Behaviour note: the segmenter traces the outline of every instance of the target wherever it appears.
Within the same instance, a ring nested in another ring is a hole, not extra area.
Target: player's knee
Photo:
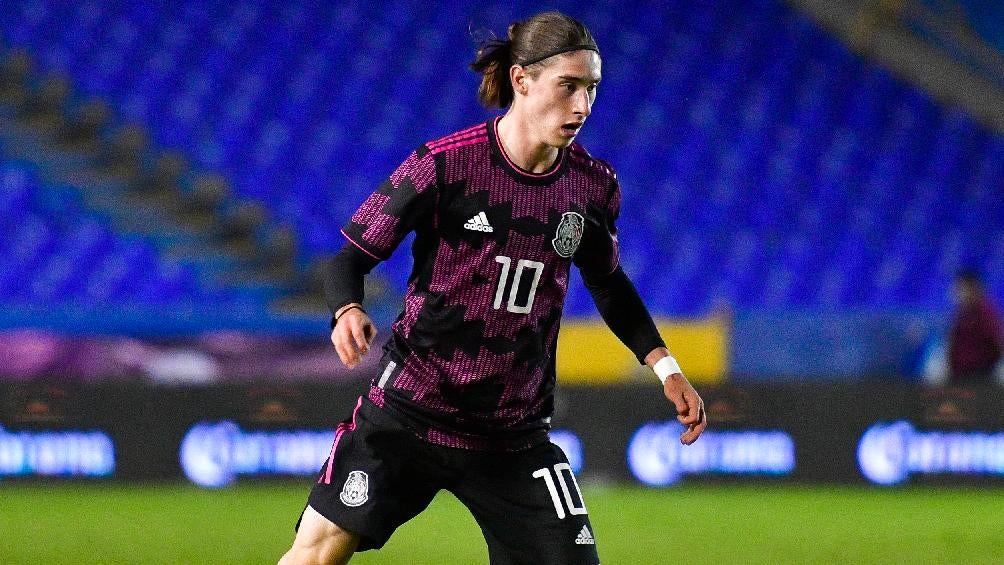
[[[328,565],[348,563],[351,554],[346,556],[326,553],[320,547],[308,546],[299,546],[295,545],[279,560],[278,565]]]
[[[278,565],[342,565],[348,563],[354,552],[358,541],[354,536],[348,533],[344,536],[313,543],[294,542],[293,547],[279,560]]]
[[[301,523],[292,547],[279,561],[279,565],[339,565],[347,563],[357,548],[359,541],[359,536],[347,531],[332,523],[308,506],[304,513]]]
[[[278,561],[277,565],[296,565],[300,563],[305,563],[307,556],[302,554],[301,548],[294,546],[285,553]]]

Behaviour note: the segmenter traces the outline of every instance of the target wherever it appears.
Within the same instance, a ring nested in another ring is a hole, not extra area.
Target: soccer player
[[[359,398],[352,416],[337,427],[332,449],[309,496],[293,545],[279,563],[346,563],[354,552],[381,547],[396,528],[424,510],[439,490],[447,489],[469,508],[485,535],[492,564],[598,564],[595,538],[581,494],[562,451],[547,436],[553,404],[556,341],[571,265],[576,264],[606,324],[658,376],[686,429],[680,441],[692,444],[706,427],[703,403],[667,350],[647,310],[619,264],[616,221],[622,197],[613,170],[573,141],[591,112],[601,77],[601,59],[594,39],[581,23],[558,12],[546,12],[510,25],[507,40],[481,44],[472,68],[483,75],[478,94],[482,104],[508,109],[504,115],[420,146],[365,200],[342,231],[348,241],[328,268],[325,295],[333,314],[332,341],[343,363],[353,368],[368,351],[376,332],[362,305],[364,276],[414,230],[413,265],[402,313],[397,318],[367,395]]]

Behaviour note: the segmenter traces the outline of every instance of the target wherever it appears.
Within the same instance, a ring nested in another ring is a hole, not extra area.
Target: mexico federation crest
[[[555,237],[552,241],[554,248],[558,255],[564,258],[569,258],[574,254],[580,244],[584,229],[584,217],[575,212],[565,212],[557,229]]]
[[[355,507],[362,505],[368,500],[368,476],[365,472],[356,470],[349,473],[340,495],[340,499],[346,506]]]

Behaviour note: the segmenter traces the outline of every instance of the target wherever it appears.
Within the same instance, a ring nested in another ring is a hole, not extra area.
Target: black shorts
[[[363,397],[352,417],[338,426],[331,451],[310,494],[308,504],[328,520],[361,537],[358,551],[381,548],[397,528],[424,510],[442,488],[451,492],[471,511],[484,534],[488,546],[491,564],[599,564],[594,535],[578,486],[561,449],[548,442],[522,451],[497,453],[449,448],[428,443],[386,410],[377,407]]]

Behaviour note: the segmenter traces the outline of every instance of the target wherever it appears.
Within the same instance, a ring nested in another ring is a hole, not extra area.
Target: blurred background
[[[577,275],[570,287],[559,346],[559,393],[555,435],[587,485],[650,485],[655,498],[669,485],[697,485],[690,496],[718,496],[714,485],[821,486],[928,485],[934,490],[999,487],[1004,476],[1004,408],[1000,310],[1004,293],[1004,4],[983,0],[679,0],[643,2],[272,2],[10,0],[0,5],[0,495],[31,501],[57,487],[91,502],[157,487],[210,496],[185,485],[228,486],[242,503],[276,486],[271,476],[294,477],[279,516],[283,545],[315,472],[329,451],[332,430],[370,379],[376,355],[354,372],[342,369],[330,344],[319,273],[343,242],[339,229],[365,197],[419,144],[493,116],[475,102],[478,77],[466,69],[479,37],[544,9],[557,8],[584,21],[601,45],[604,78],[593,114],[578,141],[617,169],[625,199],[619,223],[623,262],[677,357],[707,401],[712,428],[694,448],[681,449],[653,378],[604,327]],[[387,337],[412,265],[407,242],[367,279],[367,307]],[[61,544],[0,547],[0,560],[9,562],[66,559]],[[786,550],[746,558],[787,561],[837,559],[796,542]],[[142,561],[261,561],[263,555],[207,557],[196,543],[190,553]],[[1004,539],[988,530],[969,558],[989,561]],[[611,547],[610,562],[661,563]],[[375,562],[428,562],[408,550]],[[17,509],[0,518],[18,528]]]

